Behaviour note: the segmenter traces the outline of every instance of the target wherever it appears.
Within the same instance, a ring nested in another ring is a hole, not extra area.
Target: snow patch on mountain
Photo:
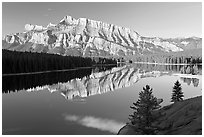
[[[47,29],[47,28],[42,26],[36,25],[26,24],[25,26],[25,30],[28,31],[42,31]]]
[[[148,53],[169,52],[174,52],[183,51],[182,45],[187,45],[187,40],[183,39],[182,43],[178,40],[170,39],[164,39],[156,37],[148,38],[150,37],[143,37],[136,32],[128,28],[121,27],[116,25],[106,23],[85,18],[76,19],[70,16],[65,16],[58,24],[54,24],[50,23],[45,27],[37,25],[25,24],[25,32],[21,33],[17,33],[13,35],[8,35],[3,39],[9,44],[15,43],[16,46],[20,46],[21,44],[25,44],[29,42],[36,44],[40,44],[49,47],[48,53],[49,51],[55,52],[55,48],[61,51],[60,54],[65,55],[69,55],[71,50],[77,51],[80,55],[89,56],[93,55],[102,56],[110,55],[123,56]],[[200,43],[201,39],[196,38],[194,43]],[[4,47],[11,50],[12,46]]]
[[[185,45],[185,46],[191,42],[183,41],[182,40],[181,44]]]

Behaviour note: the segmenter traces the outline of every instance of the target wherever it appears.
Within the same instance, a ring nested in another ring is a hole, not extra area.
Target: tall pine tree
[[[174,85],[172,93],[171,102],[175,102],[182,101],[184,96],[183,94],[181,85],[178,80],[177,80]]]
[[[156,119],[156,118],[153,114],[154,110],[155,110],[161,107],[159,104],[163,101],[162,100],[160,101],[156,100],[158,99],[152,95],[152,87],[151,89],[149,85],[146,85],[146,89],[144,86],[143,89],[144,90],[139,93],[139,98],[137,102],[132,104],[135,105],[130,107],[130,108],[134,110],[133,115],[128,115],[130,116],[129,119],[134,126],[137,131],[138,132],[142,134],[155,134],[156,128],[152,124]]]

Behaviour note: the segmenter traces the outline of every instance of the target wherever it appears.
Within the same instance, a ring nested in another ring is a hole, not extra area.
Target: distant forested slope
[[[176,64],[180,63],[191,64],[201,64],[202,62],[202,49],[196,49],[192,50],[188,50],[180,52],[160,53],[162,54],[149,54],[137,55],[133,57],[126,57],[126,60],[131,60],[131,59],[135,62],[151,62],[156,63],[154,62],[161,63],[171,63]]]

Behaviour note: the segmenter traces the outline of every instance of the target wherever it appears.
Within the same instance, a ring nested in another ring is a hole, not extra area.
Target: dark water
[[[170,99],[173,86],[177,79],[181,83],[184,94],[184,99],[202,95],[202,77],[201,73],[202,67],[198,67],[199,71],[199,75],[179,75],[182,65],[152,65],[136,64],[131,66],[111,67],[101,67],[89,69],[83,69],[72,71],[47,73],[30,75],[12,76],[6,76],[2,78],[2,86],[3,90],[2,101],[2,128],[3,134],[36,134],[38,135],[49,134],[47,135],[56,134],[70,135],[75,134],[93,134],[97,135],[104,134],[117,134],[117,132],[128,120],[128,115],[132,113],[132,111],[129,107],[138,99],[138,94],[146,84],[150,85],[153,89],[153,94],[158,98],[164,99],[163,106],[170,104]]]
[[[91,73],[94,73],[107,70],[110,69],[116,65],[110,65],[108,66],[100,66],[93,68],[87,68],[69,71],[54,72],[44,73],[35,74],[23,75],[18,75],[4,76],[2,79],[2,83],[3,93],[14,92],[24,89],[32,88],[38,86],[49,85],[54,84],[60,82],[66,82],[72,79],[77,78],[82,78],[82,77],[91,75]]]

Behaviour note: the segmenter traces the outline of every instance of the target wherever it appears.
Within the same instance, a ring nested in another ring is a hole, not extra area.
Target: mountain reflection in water
[[[140,70],[132,67],[125,66],[123,67],[113,68],[113,69],[102,72],[92,73],[91,75],[80,78],[73,79],[69,81],[64,83],[60,83],[45,87],[46,88],[51,92],[57,91],[61,93],[65,98],[69,100],[81,98],[98,94],[107,93],[105,92],[113,91],[117,89],[127,87],[134,84],[135,83],[140,79],[146,77],[155,77],[160,75],[160,72],[156,71],[148,72],[140,72]],[[34,90],[36,89],[30,89],[32,90],[30,91]]]
[[[26,89],[26,91],[30,92],[42,90],[48,90],[52,93],[53,92],[58,92],[66,98],[66,99],[71,100],[76,99],[74,100],[79,100],[83,101],[84,98],[90,96],[104,93],[118,89],[130,86],[139,81],[140,79],[148,77],[158,77],[162,75],[171,75],[172,72],[179,72],[181,67],[182,66],[152,65],[137,64],[136,66],[131,66],[111,67],[112,66],[106,67],[98,67],[94,69],[88,69],[78,70],[70,72],[54,73],[36,75],[26,76],[17,76],[13,79],[10,77],[3,78],[3,92],[8,93],[13,87],[14,91],[18,91],[20,89]],[[199,83],[199,79],[195,78],[185,78],[181,77],[180,79],[185,83],[189,84],[193,83],[194,87],[197,87]],[[14,81],[21,83],[15,86]]]

